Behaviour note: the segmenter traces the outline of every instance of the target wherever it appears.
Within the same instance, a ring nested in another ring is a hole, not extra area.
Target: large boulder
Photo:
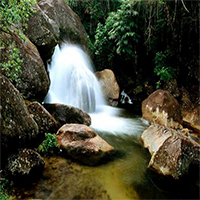
[[[108,69],[104,69],[103,71],[96,72],[96,75],[98,79],[102,90],[105,98],[109,104],[109,105],[113,106],[117,106],[118,104],[119,95],[120,89],[115,76],[112,70]]]
[[[31,115],[32,113],[33,118],[36,122],[38,125],[40,134],[44,136],[43,137],[42,139],[44,139],[45,133],[56,133],[57,131],[58,122],[53,118],[53,117],[40,103],[36,102],[30,102],[28,105],[28,110]]]
[[[37,124],[29,113],[22,97],[19,92],[10,82],[7,78],[0,74],[0,89],[1,87],[0,94],[0,114],[1,112],[0,119],[1,140],[1,144],[2,152],[5,152],[1,155],[4,156],[8,153],[13,152],[19,147],[26,146],[31,143],[32,139],[36,138],[38,135],[38,126]]]
[[[31,17],[28,22],[28,29],[26,33],[30,40],[36,45],[42,56],[45,61],[51,58],[52,53],[54,47],[62,41],[66,41],[78,44],[82,46],[84,50],[88,51],[88,45],[87,34],[79,18],[70,8],[65,1],[61,0],[39,0],[38,3],[34,7],[37,13]]]
[[[84,124],[88,126],[92,125],[91,124],[91,117],[84,111],[78,108],[72,106],[61,104],[55,103],[53,104],[44,104],[44,106],[53,117],[57,120],[58,124],[59,128],[60,127],[65,124],[68,123]]]
[[[29,149],[22,149],[24,150],[20,150],[17,154],[15,154],[9,157],[8,161],[7,170],[8,174],[13,178],[17,179],[21,181],[23,179],[30,181],[35,179],[37,176],[38,178],[43,175],[42,174],[44,167],[45,163],[43,159],[38,153],[33,150]]]
[[[180,106],[177,100],[167,91],[159,89],[154,92],[146,99],[142,102],[142,117],[147,120],[153,123],[155,123],[171,128],[176,128],[174,129],[182,128],[182,116]]]
[[[200,145],[180,132],[176,131],[176,130],[157,125],[152,125],[146,130],[145,130],[141,136],[141,139],[145,148],[147,148],[152,156],[148,166],[155,170],[159,173],[166,176],[171,176],[176,179],[182,176],[188,172],[190,165],[200,165]]]
[[[13,83],[15,86],[26,98],[31,99],[31,98],[38,99],[42,102],[47,93],[49,88],[49,79],[42,60],[38,51],[34,44],[25,36],[23,34],[23,39],[21,39],[22,33],[18,34],[16,33],[18,32],[13,30],[8,33],[4,33],[4,32],[0,35],[0,39],[4,41],[7,46],[4,46],[6,47],[0,49],[0,62],[3,63],[9,61],[7,60],[11,60],[10,55],[10,49],[13,41],[14,43],[14,48],[20,49],[19,50],[19,57],[23,62],[20,63],[21,69],[21,73],[17,72],[14,73],[18,73],[18,75],[21,80],[15,83],[14,81]],[[1,72],[6,76],[5,72],[4,71],[2,67]],[[6,43],[8,42],[9,44]]]
[[[60,128],[57,133],[57,140],[58,146],[65,151],[68,155],[84,164],[91,165],[97,164],[105,155],[114,150],[115,149],[111,146],[99,136],[94,132],[94,130],[89,127],[85,125],[73,124],[66,124]]]

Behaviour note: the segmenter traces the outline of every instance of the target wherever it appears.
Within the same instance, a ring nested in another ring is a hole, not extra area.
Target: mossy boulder
[[[39,128],[40,135],[44,137],[41,138],[44,139],[45,132],[46,133],[56,133],[57,131],[58,122],[54,119],[54,118],[40,103],[35,101],[36,102],[30,102],[28,105],[28,110],[31,115],[32,113],[33,118],[36,122]]]
[[[3,63],[9,61],[7,60],[11,60],[10,55],[10,49],[15,48],[19,49],[19,58],[23,61],[19,63],[21,71],[21,73],[18,71],[14,72],[19,76],[20,81],[16,82],[17,81],[13,81],[14,86],[28,99],[37,99],[41,101],[43,101],[43,100],[46,95],[48,91],[50,82],[43,62],[38,51],[36,47],[26,36],[19,32],[13,29],[9,31],[9,33],[4,32],[0,35],[0,39],[4,41],[5,45],[8,41],[9,44],[8,44],[4,47],[0,49],[0,62]],[[1,68],[0,70],[6,77],[6,74],[3,68]],[[14,42],[14,46],[13,47],[9,46]],[[21,38],[23,35],[23,39]]]
[[[34,180],[42,176],[42,174],[44,167],[45,163],[43,159],[36,151],[29,149],[24,149],[17,152],[19,153],[11,156],[10,156],[8,160],[7,171],[10,177],[20,181],[20,182],[23,180],[29,181]]]
[[[36,139],[38,135],[38,126],[37,124],[29,113],[22,97],[18,90],[14,87],[6,77],[1,74],[0,75],[0,89],[1,87],[0,94],[0,113],[1,113],[0,117],[1,143],[1,148],[2,152],[5,152],[1,155],[5,158],[8,153],[16,152],[15,151],[17,148],[25,146],[34,145],[33,139]]]

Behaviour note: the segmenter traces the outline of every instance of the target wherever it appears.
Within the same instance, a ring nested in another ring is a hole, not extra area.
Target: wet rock
[[[1,149],[4,154],[2,154],[3,158],[6,154],[14,152],[19,147],[31,145],[34,145],[33,139],[35,139],[38,135],[38,126],[37,124],[29,113],[22,97],[19,92],[10,82],[7,78],[0,74],[0,89],[1,87],[0,94],[0,114],[1,112],[0,118],[1,124],[0,122],[1,138]]]
[[[45,133],[56,133],[57,131],[57,122],[51,115],[40,103],[36,102],[32,102],[28,105],[28,109],[29,113],[33,115],[33,119],[35,120],[38,125],[39,129],[39,131],[43,137]]]
[[[199,138],[200,136],[200,100],[199,100],[194,104],[191,102],[189,93],[188,92],[185,88],[181,88],[182,95],[181,102],[181,108],[183,116],[183,125],[188,128],[192,130],[193,132],[198,134]]]
[[[159,173],[166,176],[171,176],[176,179],[182,176],[188,172],[190,165],[200,165],[200,145],[180,132],[176,131],[176,130],[157,125],[151,125],[148,129],[144,131],[141,137],[142,142],[144,147],[147,148],[152,156],[149,163],[149,167],[153,168]]]
[[[177,100],[167,91],[159,89],[154,92],[146,99],[142,102],[142,117],[145,119],[151,121],[149,122],[155,123],[171,128],[182,128],[181,123],[182,125],[182,116],[180,106]]]
[[[91,118],[87,113],[80,109],[75,107],[62,104],[44,104],[44,106],[51,114],[57,121],[58,122],[58,126],[60,127],[65,124],[68,123],[84,124],[88,126],[91,124]]]
[[[20,80],[19,82],[12,82],[15,86],[26,98],[31,99],[33,98],[38,100],[43,101],[43,100],[47,93],[49,88],[49,79],[42,60],[38,51],[34,44],[25,36],[21,33],[19,34],[18,35],[16,30],[13,30],[8,33],[10,34],[4,33],[2,33],[0,39],[4,41],[5,45],[8,40],[9,44],[3,48],[0,49],[0,62],[2,63],[6,62],[11,59],[10,58],[10,46],[12,42],[15,42],[15,47],[19,49],[19,57],[23,62],[20,63],[21,69],[21,73],[18,73]],[[2,70],[0,70],[5,75],[6,77],[6,73]],[[19,38],[23,35],[24,39]],[[16,73],[18,72],[13,72]]]
[[[34,7],[37,13],[31,17],[28,22],[28,29],[26,33],[29,38],[37,47],[44,60],[50,59],[53,52],[54,47],[62,41],[68,41],[72,43],[80,44],[86,52],[88,49],[87,44],[88,46],[87,34],[79,18],[70,8],[65,1],[61,0],[54,1],[52,0],[39,0],[37,4]]]
[[[163,89],[168,91],[169,92],[176,98],[180,97],[180,93],[181,94],[179,89],[177,83],[176,79],[170,79],[169,81],[164,84]]]
[[[120,89],[115,76],[112,70],[109,69],[105,69],[105,70],[97,72],[96,71],[96,75],[98,79],[102,89],[104,96],[108,102],[110,106],[117,106],[118,104],[119,95]]]
[[[8,165],[7,167],[8,173],[11,177],[19,180],[24,179],[28,179],[30,182],[31,180],[41,176],[44,168],[45,163],[41,156],[36,152],[34,150],[28,149],[22,149],[24,150],[20,150],[18,154],[10,156],[8,160]]]
[[[60,128],[57,133],[57,138],[58,146],[60,146],[67,154],[68,155],[82,163],[88,165],[92,165],[96,164],[105,156],[110,152],[114,150],[115,149],[111,146],[99,136],[94,132],[94,130],[89,127],[85,125],[71,124],[66,124]]]

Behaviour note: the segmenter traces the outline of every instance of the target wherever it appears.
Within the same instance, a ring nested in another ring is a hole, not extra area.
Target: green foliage
[[[31,7],[38,2],[35,0],[1,0],[0,5],[0,36],[2,36],[2,34],[6,34],[6,40],[1,40],[0,43],[0,49],[4,51],[7,51],[8,56],[9,55],[8,59],[4,62],[0,64],[0,66],[2,70],[9,80],[13,83],[18,83],[20,80],[19,75],[21,72],[21,68],[20,64],[24,61],[20,58],[20,54],[19,50],[16,46],[15,42],[11,41],[10,34],[11,33],[12,35],[12,31],[17,33],[23,41],[24,37],[21,32],[27,28],[27,24],[26,22],[30,16],[31,14],[35,13],[34,9]]]
[[[2,67],[2,69],[7,78],[13,83],[18,83],[20,81],[19,74],[20,72],[21,74],[21,68],[20,63],[24,62],[20,59],[19,52],[19,51],[15,46],[15,42],[14,42],[9,45],[9,57],[7,62],[1,63],[0,62],[0,67]]]
[[[7,187],[11,186],[14,184],[7,179],[3,177],[1,177],[0,180],[0,199],[3,200],[9,200],[9,197]]]
[[[107,17],[109,12],[114,11],[119,7],[120,3],[121,0],[96,0],[65,0],[66,3],[71,7],[74,12],[78,14],[84,26],[86,31],[89,35],[91,43],[92,42],[94,42],[94,39],[95,31],[99,22],[104,23]]]
[[[27,26],[26,22],[27,20],[33,12],[35,12],[32,7],[33,5],[37,3],[37,1],[35,0],[1,0],[0,5],[0,21],[1,21],[0,25],[0,29],[4,30],[2,31],[7,31],[8,29],[8,27],[19,25],[22,27],[26,28]]]
[[[167,60],[169,53],[167,52],[168,53],[157,52],[154,60],[155,64],[154,73],[159,77],[159,81],[157,83],[156,89],[160,88],[161,84],[161,81],[166,82],[167,82],[175,75],[175,71],[177,71],[171,67],[166,65]]]
[[[45,137],[46,139],[42,142],[43,143],[39,145],[38,149],[39,153],[40,153],[46,157],[54,154],[55,150],[58,150],[59,148],[57,144],[57,142],[56,135],[54,134],[49,133],[45,133]]]
[[[104,26],[100,22],[96,30],[94,47],[96,58],[99,63],[103,60],[108,60],[111,66],[112,65],[113,59],[117,56],[123,56],[126,60],[130,60],[137,59],[137,46],[140,37],[138,33],[138,27],[136,17],[138,13],[135,9],[135,2],[130,0],[126,1],[122,0],[120,8],[115,12],[110,12]]]

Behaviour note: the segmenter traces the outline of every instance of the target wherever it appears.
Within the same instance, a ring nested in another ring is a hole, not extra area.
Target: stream
[[[131,119],[136,125],[137,134],[111,134],[96,130],[101,137],[114,147],[116,153],[112,155],[99,165],[95,166],[86,166],[74,161],[69,158],[65,158],[58,156],[44,158],[45,162],[45,168],[41,179],[31,184],[22,183],[21,185],[15,186],[11,189],[10,194],[14,199],[97,199],[193,199],[191,198],[197,194],[191,192],[196,192],[193,187],[186,179],[182,183],[165,179],[163,181],[158,178],[154,179],[154,175],[147,169],[151,154],[138,143],[139,137],[148,125],[141,117],[135,116],[131,118],[131,114],[123,111],[124,119]],[[170,188],[163,185],[163,182],[170,185]],[[184,190],[185,186],[188,190]]]

